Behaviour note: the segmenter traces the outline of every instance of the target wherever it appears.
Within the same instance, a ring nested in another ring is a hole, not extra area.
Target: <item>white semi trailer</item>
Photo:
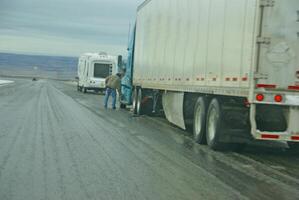
[[[184,129],[192,126],[195,140],[199,143],[207,143],[213,150],[221,149],[225,144],[244,143],[249,139],[287,141],[291,147],[298,147],[299,135],[299,0],[293,0],[151,0],[147,0],[138,9],[136,27],[132,40],[132,46],[129,53],[132,64],[130,72],[132,76],[133,96],[133,109],[136,114],[156,111],[160,101],[167,119],[172,123]]]

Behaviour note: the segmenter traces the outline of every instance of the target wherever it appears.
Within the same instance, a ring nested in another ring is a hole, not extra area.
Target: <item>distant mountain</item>
[[[31,55],[12,54],[6,53],[0,53],[0,75],[13,76],[27,76],[32,77],[32,76],[52,78],[63,79],[74,79],[77,72],[77,68],[78,58],[72,57],[43,56]]]

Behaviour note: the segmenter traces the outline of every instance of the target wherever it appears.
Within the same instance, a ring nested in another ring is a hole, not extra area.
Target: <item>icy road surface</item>
[[[16,80],[16,84],[0,87],[0,200],[86,200],[91,199],[116,200],[121,199],[136,200],[151,199],[156,200],[213,199],[299,199],[299,155],[289,153],[280,148],[271,148],[260,146],[250,146],[243,154],[213,152],[206,147],[195,144],[186,133],[168,124],[163,118],[133,117],[126,111],[103,110],[102,105],[103,97],[99,95],[78,93],[75,87],[62,82],[21,80]]]

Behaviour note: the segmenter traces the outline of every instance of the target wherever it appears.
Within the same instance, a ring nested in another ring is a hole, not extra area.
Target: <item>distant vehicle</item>
[[[33,77],[35,78],[32,78],[32,81],[37,81],[37,78]]]
[[[125,76],[122,83],[122,104],[132,104],[134,113],[138,115],[150,113],[162,109],[170,122],[184,129],[193,128],[194,139],[201,144],[207,143],[213,150],[219,150],[225,147],[240,147],[250,139],[278,141],[287,141],[290,147],[298,148],[299,136],[299,9],[299,0],[241,0],[235,1],[217,0],[192,1],[172,0],[147,0],[138,8],[137,17],[137,23],[128,48],[128,59]]]
[[[115,74],[117,71],[117,57],[115,56],[109,55],[105,53],[87,53],[80,56],[78,64],[78,82],[77,87],[78,91],[81,91],[85,93],[89,90],[92,90],[96,92],[100,92],[104,90],[105,88],[105,78],[110,75]]]

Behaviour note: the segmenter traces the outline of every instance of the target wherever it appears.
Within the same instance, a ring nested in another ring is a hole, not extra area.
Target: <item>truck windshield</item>
[[[110,75],[111,64],[105,64],[95,63],[94,66],[94,77],[97,78],[105,78]]]

